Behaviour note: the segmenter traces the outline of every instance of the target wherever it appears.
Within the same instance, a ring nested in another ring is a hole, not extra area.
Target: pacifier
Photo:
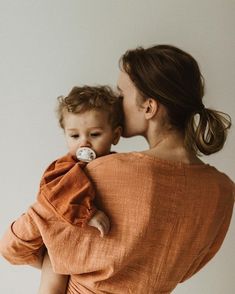
[[[78,148],[76,152],[77,159],[84,162],[88,162],[87,163],[95,159],[96,158],[96,154],[95,151],[88,147],[80,147],[82,148]]]

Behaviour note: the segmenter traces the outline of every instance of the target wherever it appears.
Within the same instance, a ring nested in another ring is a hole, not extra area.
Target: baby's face
[[[64,126],[65,136],[67,144],[70,154],[75,155],[78,148],[83,147],[88,147],[94,150],[97,157],[106,155],[110,153],[112,143],[116,145],[120,137],[121,130],[119,130],[120,128],[113,130],[108,120],[108,114],[103,111],[91,110],[83,113],[77,113],[65,112],[63,120]]]

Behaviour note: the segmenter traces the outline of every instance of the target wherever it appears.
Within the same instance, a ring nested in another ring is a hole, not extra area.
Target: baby
[[[102,237],[109,232],[109,218],[101,211],[96,208],[93,203],[94,193],[83,189],[89,180],[82,169],[90,161],[96,158],[110,154],[111,150],[111,146],[117,144],[121,135],[123,119],[122,108],[122,102],[112,91],[109,87],[105,86],[93,87],[85,86],[83,87],[74,87],[67,97],[58,97],[59,102],[57,111],[60,125],[63,128],[66,142],[68,147],[69,154],[52,163],[44,173],[41,186],[46,186],[47,188],[45,195],[50,195],[45,198],[39,196],[38,201],[48,205],[48,203],[52,204],[54,210],[60,214],[65,216],[64,220],[83,227],[87,225],[92,226],[98,229]],[[67,286],[68,276],[54,273],[47,252],[44,257],[42,268],[41,282],[39,290],[39,294],[54,294],[65,293]],[[74,184],[73,172],[77,176],[78,171],[81,176],[79,183]],[[76,188],[76,192],[72,191],[75,185],[80,185],[79,189]],[[76,205],[74,206],[75,201],[71,201],[71,199],[76,199]]]

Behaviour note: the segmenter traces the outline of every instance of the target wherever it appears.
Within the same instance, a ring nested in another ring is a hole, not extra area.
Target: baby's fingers
[[[106,220],[101,221],[98,225],[98,230],[100,231],[101,237],[104,237],[104,235],[108,234],[108,233],[110,229],[110,223],[108,219]]]
[[[110,229],[110,222],[108,218],[106,216],[106,219],[102,221],[102,225],[104,232],[105,235],[108,234],[108,233]]]
[[[99,224],[98,229],[100,232],[100,236],[103,238],[105,234],[104,228],[100,225]]]
[[[96,213],[88,223],[88,225],[92,226],[98,229],[100,232],[101,237],[103,237],[109,232],[110,228],[110,222],[108,217],[101,211],[97,211]]]

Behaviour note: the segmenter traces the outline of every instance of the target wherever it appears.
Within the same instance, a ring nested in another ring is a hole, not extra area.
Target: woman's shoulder
[[[154,166],[161,166],[166,168],[181,169],[185,167],[196,166],[200,167],[207,166],[207,165],[200,161],[200,164],[185,164],[179,161],[176,161],[164,159],[156,156],[151,155],[144,151],[143,152],[133,151],[134,152],[118,153],[112,153],[108,155],[100,157],[89,163],[88,166],[90,168],[96,167],[100,165],[109,164],[119,163],[122,164],[139,164],[149,166],[149,167]]]
[[[105,166],[120,167],[130,168],[137,167],[145,167],[148,169],[156,168],[164,170],[170,170],[177,173],[177,171],[182,172],[186,168],[190,168],[191,166],[199,168],[204,168],[210,166],[202,163],[193,165],[185,164],[181,162],[163,159],[149,154],[145,152],[132,151],[134,152],[120,153],[113,153],[96,159],[88,164],[86,168],[91,169],[101,166]]]
[[[103,168],[119,169],[123,169],[143,168],[148,170],[156,171],[156,168],[160,172],[172,174],[180,174],[184,175],[188,174],[192,174],[192,176],[209,175],[221,180],[228,181],[232,181],[226,174],[220,171],[213,166],[204,162],[200,160],[192,164],[189,164],[178,161],[167,160],[154,156],[147,154],[149,153],[144,152],[132,151],[134,152],[118,153],[113,153],[96,159],[88,164],[87,167],[88,170],[92,170],[98,167]]]
[[[104,165],[124,164],[135,162],[137,158],[136,153],[137,152],[129,152],[125,153],[112,153],[108,155],[100,157],[94,160],[87,165],[87,168],[90,169],[96,168],[96,167]]]

